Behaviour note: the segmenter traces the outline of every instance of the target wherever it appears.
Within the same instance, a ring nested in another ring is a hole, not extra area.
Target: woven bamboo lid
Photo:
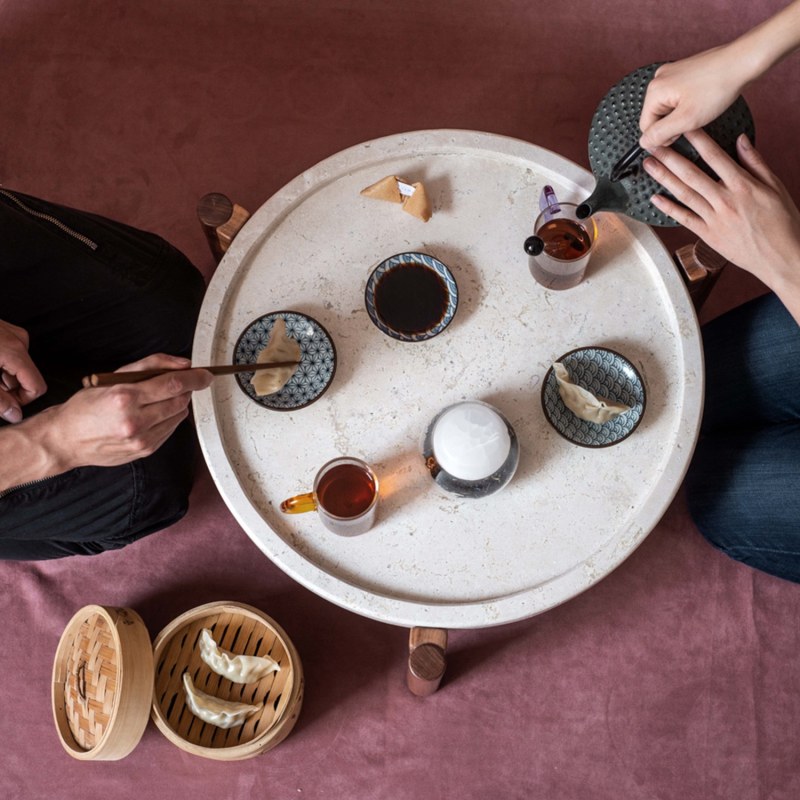
[[[129,754],[139,742],[146,726],[152,698],[153,656],[148,632],[140,616],[130,609],[91,605],[80,609],[68,624],[60,640],[54,664],[52,683],[52,701],[54,717],[62,745],[72,757],[82,760],[118,760]]]
[[[301,663],[295,647],[281,627],[263,612],[250,606],[233,602],[220,602],[197,607],[178,617],[159,633],[154,643],[155,669],[155,690],[151,714],[157,726],[168,739],[185,751],[211,759],[229,761],[245,759],[264,753],[283,741],[293,728],[302,707],[304,681]],[[269,656],[280,664],[280,670],[250,684],[237,684],[212,672],[200,658],[197,642],[203,628],[209,628],[216,643],[226,650],[245,655]],[[199,690],[222,699],[256,705],[263,703],[261,711],[247,718],[243,725],[225,730],[203,722],[191,713],[185,701],[182,678],[186,670]]]

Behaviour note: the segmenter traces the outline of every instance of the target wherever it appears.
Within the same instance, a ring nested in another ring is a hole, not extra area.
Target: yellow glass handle
[[[303,513],[316,510],[317,506],[313,492],[298,495],[287,499],[282,502],[280,507],[282,512],[292,514]]]

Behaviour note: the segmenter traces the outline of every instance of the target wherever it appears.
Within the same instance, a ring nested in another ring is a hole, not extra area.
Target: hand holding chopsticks
[[[201,369],[209,372],[216,376],[247,372],[264,369],[294,366],[298,366],[300,362],[296,361],[275,362],[214,366],[166,368],[120,371],[108,373],[98,373],[87,376],[82,379],[83,388],[101,387],[140,382],[171,372],[193,369]]]

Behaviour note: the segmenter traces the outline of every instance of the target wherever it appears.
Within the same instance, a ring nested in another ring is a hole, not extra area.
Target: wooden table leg
[[[681,271],[696,310],[700,309],[727,263],[726,259],[702,241],[699,240],[693,244],[682,247],[675,252],[674,257]]]
[[[445,671],[446,665],[445,651],[447,646],[447,630],[419,627],[411,629],[409,636],[409,654],[407,674],[407,684],[409,689],[413,694],[423,697],[434,693],[438,688]]]
[[[244,208],[234,203],[226,196],[220,193],[209,193],[201,198],[197,206],[197,214],[215,260],[218,264],[231,243],[250,215]]]

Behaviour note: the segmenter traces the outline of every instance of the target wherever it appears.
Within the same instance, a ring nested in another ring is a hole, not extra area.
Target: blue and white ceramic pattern
[[[237,373],[236,378],[243,391],[257,403],[272,410],[291,411],[310,405],[324,393],[332,381],[336,368],[336,353],[332,339],[323,326],[311,317],[293,311],[276,311],[263,316],[251,323],[240,336],[234,350],[234,364],[255,363],[259,354],[268,343],[276,319],[284,318],[287,335],[299,342],[301,349],[300,365],[287,383],[278,393],[261,396],[257,395],[251,383],[254,372]]]
[[[384,260],[374,269],[367,282],[365,293],[366,307],[371,320],[384,334],[401,341],[410,342],[425,341],[442,332],[449,324],[455,315],[458,303],[458,289],[455,279],[447,266],[433,256],[418,252],[407,252],[398,254]],[[436,272],[444,282],[448,295],[447,307],[443,317],[434,327],[420,333],[411,334],[399,331],[386,324],[378,315],[375,304],[375,288],[379,280],[385,273],[402,265],[410,263],[424,265]]]
[[[631,363],[620,354],[608,349],[599,347],[588,347],[574,350],[556,359],[566,367],[572,381],[598,396],[631,406],[630,410],[602,424],[585,421],[577,416],[565,406],[560,396],[557,380],[551,366],[544,379],[541,396],[543,409],[547,419],[557,432],[575,444],[588,447],[603,447],[615,444],[628,437],[640,423],[646,404],[645,388],[641,376]]]

